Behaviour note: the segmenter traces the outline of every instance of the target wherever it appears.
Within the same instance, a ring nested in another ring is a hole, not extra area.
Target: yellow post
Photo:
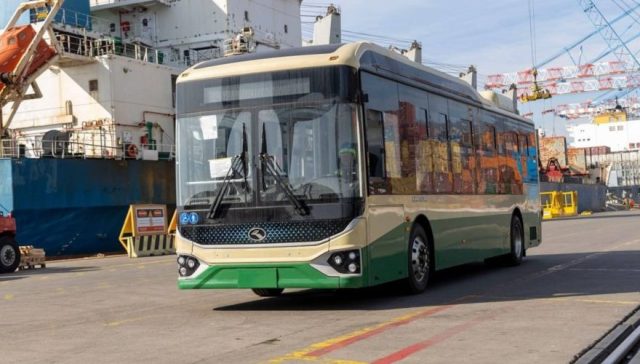
[[[176,233],[177,225],[177,209],[176,209],[170,221],[168,228],[168,233],[169,235],[173,235]]]
[[[119,235],[119,241],[125,250],[129,251],[129,247],[127,242],[127,238],[133,237],[135,234],[134,220],[133,211],[133,206],[130,206],[124,222],[123,226]]]

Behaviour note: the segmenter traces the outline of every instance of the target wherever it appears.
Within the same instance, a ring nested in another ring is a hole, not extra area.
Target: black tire
[[[276,297],[281,295],[284,290],[285,289],[279,288],[270,288],[266,289],[262,288],[261,289],[255,288],[251,290],[257,295],[261,297]]]
[[[511,220],[510,235],[510,241],[511,249],[509,254],[505,258],[505,263],[510,266],[517,266],[521,264],[524,256],[524,230],[522,222],[519,217],[514,215]]]
[[[418,225],[414,225],[408,243],[408,276],[405,280],[405,287],[409,294],[416,294],[424,292],[427,288],[428,282],[432,274],[433,260],[431,247],[431,243],[426,234],[422,226]]]
[[[20,252],[17,244],[15,240],[12,236],[4,236],[0,238],[0,273],[9,273],[13,272],[17,269],[20,262]]]

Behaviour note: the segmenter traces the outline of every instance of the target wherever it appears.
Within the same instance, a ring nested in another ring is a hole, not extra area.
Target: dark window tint
[[[398,84],[391,81],[365,73],[362,73],[362,89],[366,97],[366,113],[367,143],[369,150],[369,193],[374,194],[385,194],[394,193],[393,189],[402,190],[401,182],[403,170],[399,118]]]

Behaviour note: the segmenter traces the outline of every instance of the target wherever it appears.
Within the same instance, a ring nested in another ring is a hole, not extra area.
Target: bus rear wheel
[[[432,259],[431,255],[430,242],[422,226],[416,224],[412,230],[408,244],[408,276],[405,283],[408,292],[412,294],[416,294],[424,292],[427,286],[431,273]]]
[[[276,297],[281,295],[284,290],[285,289],[279,288],[272,288],[266,289],[262,288],[262,289],[255,288],[251,290],[257,295],[261,297]]]
[[[523,259],[524,253],[524,231],[523,227],[522,222],[519,217],[514,215],[511,220],[510,237],[510,241],[511,249],[509,254],[505,258],[505,264],[512,266],[517,266],[521,264]]]

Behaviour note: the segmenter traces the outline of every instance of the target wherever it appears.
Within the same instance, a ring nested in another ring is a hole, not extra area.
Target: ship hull
[[[175,205],[175,164],[171,161],[143,161],[44,159],[20,159],[16,160],[0,160],[0,177],[3,181],[0,191],[0,202],[7,209],[12,210],[17,222],[17,239],[21,245],[32,245],[46,249],[47,256],[68,256],[118,252],[123,251],[117,238],[130,204],[166,204],[172,212]]]

